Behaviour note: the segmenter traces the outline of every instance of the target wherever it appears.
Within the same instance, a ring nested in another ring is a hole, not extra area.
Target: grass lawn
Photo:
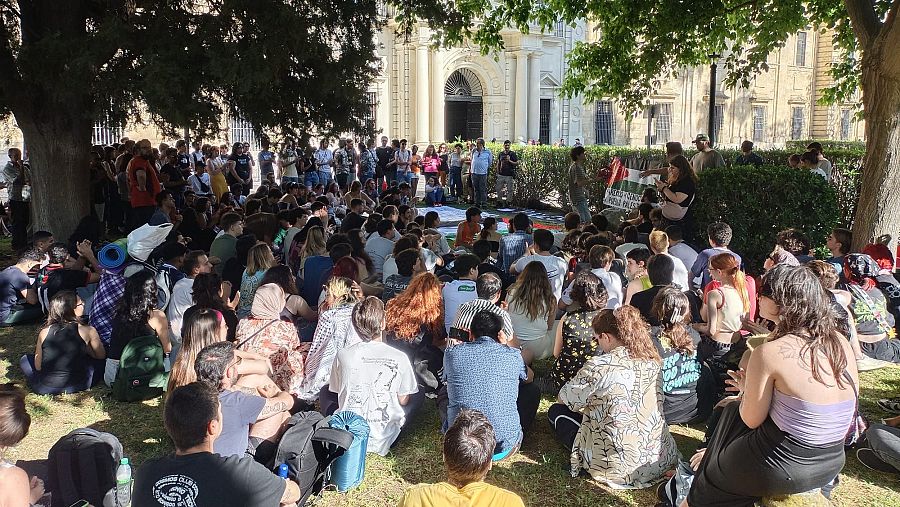
[[[29,460],[46,458],[48,450],[59,438],[75,428],[90,427],[115,434],[121,441],[127,454],[138,467],[145,460],[171,452],[172,446],[162,426],[160,400],[128,404],[114,402],[105,386],[86,393],[52,397],[29,394],[27,402],[32,418],[31,430],[25,440],[11,452],[11,458]],[[655,504],[655,490],[614,491],[585,479],[572,479],[567,475],[568,455],[554,440],[545,414],[552,400],[544,398],[534,427],[527,435],[521,451],[510,460],[495,466],[488,478],[490,482],[518,493],[528,505],[544,507],[565,506],[646,506]],[[411,430],[388,457],[368,455],[365,480],[359,488],[347,494],[326,493],[319,505],[379,507],[395,505],[406,486],[421,482],[434,482],[444,479],[440,448],[439,418],[432,402],[426,402],[424,411],[411,423]],[[859,464],[851,453],[841,477],[841,483],[834,495],[836,505],[900,506],[900,490],[897,477],[872,471]],[[38,326],[0,329],[0,382],[24,382],[17,362],[22,354],[33,351]],[[900,369],[890,368],[862,374],[862,410],[873,422],[886,416],[874,402],[879,398],[892,396],[900,391]],[[700,428],[672,426],[672,430],[683,454],[688,458],[703,437]],[[1,250],[9,244],[3,240]]]

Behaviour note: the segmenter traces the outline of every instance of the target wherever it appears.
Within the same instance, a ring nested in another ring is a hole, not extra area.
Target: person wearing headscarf
[[[268,358],[271,364],[271,378],[280,389],[297,395],[303,378],[303,368],[307,346],[301,343],[295,326],[290,322],[281,320],[281,314],[285,307],[285,294],[282,288],[274,283],[268,283],[258,287],[252,303],[250,315],[239,322],[236,333],[237,349],[253,352]]]
[[[877,285],[875,278],[879,274],[880,267],[871,256],[859,253],[845,255],[843,263],[843,273],[846,280],[841,288],[850,292],[851,298],[850,309],[856,322],[856,328],[862,352],[872,358],[900,364],[900,341],[893,339],[896,334],[894,327],[896,318],[887,311],[887,300]]]
[[[796,256],[786,250],[780,246],[776,245],[774,249],[767,257],[764,262],[764,269],[767,271],[778,265],[784,265],[794,267],[799,266],[800,263]]]

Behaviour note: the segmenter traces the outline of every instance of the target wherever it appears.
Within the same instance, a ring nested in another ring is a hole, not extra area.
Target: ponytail
[[[742,301],[744,313],[749,313],[750,307],[749,294],[747,289],[746,274],[738,269],[732,276],[732,284],[738,292]]]

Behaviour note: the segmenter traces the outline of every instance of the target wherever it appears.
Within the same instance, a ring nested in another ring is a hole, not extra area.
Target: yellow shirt
[[[399,502],[398,507],[524,507],[524,503],[518,495],[504,489],[482,482],[471,483],[460,489],[445,482],[434,484],[421,484],[410,487]]]

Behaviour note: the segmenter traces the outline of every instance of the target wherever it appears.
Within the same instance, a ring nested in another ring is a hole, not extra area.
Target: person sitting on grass
[[[411,248],[402,251],[397,254],[395,258],[397,269],[397,273],[389,276],[385,279],[383,291],[381,295],[382,301],[386,302],[407,289],[414,275],[426,271],[418,250]]]
[[[721,222],[713,222],[707,228],[708,243],[710,247],[700,252],[694,264],[690,268],[691,281],[699,277],[700,281],[699,288],[705,288],[712,279],[709,268],[710,259],[715,256],[722,253],[729,253],[736,259],[736,263],[739,267],[742,262],[741,257],[729,249],[728,247],[732,239],[732,229],[728,224]]]
[[[42,251],[36,248],[31,248],[23,253],[15,264],[0,271],[0,326],[29,323],[34,322],[42,317],[43,313],[39,306],[25,303],[28,287],[32,284],[28,274],[34,269],[39,267],[44,259],[45,255]]]
[[[226,457],[234,455],[241,456],[249,452],[254,453],[258,461],[266,462],[265,455],[274,451],[294,403],[293,397],[265,379],[249,379],[256,385],[236,385],[241,378],[242,356],[236,354],[234,345],[229,342],[222,341],[204,347],[197,355],[194,365],[197,380],[206,384],[217,391],[222,411],[222,435],[214,445],[215,452]]]
[[[447,349],[444,355],[443,379],[446,384],[446,394],[438,393],[438,406],[442,421],[442,427],[445,432],[463,408],[473,408],[483,412],[497,431],[497,444],[493,454],[493,461],[505,459],[518,451],[523,439],[523,429],[527,429],[534,420],[540,400],[540,390],[533,382],[533,371],[525,365],[520,351],[509,346],[509,339],[503,331],[503,319],[495,313],[488,310],[482,310],[473,317],[470,329],[470,341]]]
[[[89,389],[100,379],[106,353],[97,331],[92,327],[82,323],[84,304],[73,291],[60,291],[51,300],[46,324],[39,332],[34,355],[28,354],[21,357],[20,365],[31,389],[37,394],[54,394],[79,392]]]
[[[482,213],[480,209],[476,207],[470,207],[465,211],[466,219],[458,225],[454,248],[457,249],[464,248],[468,250],[472,248],[474,242],[477,234],[481,232],[481,227],[480,223],[482,219]]]
[[[651,255],[651,251],[647,248],[642,246],[631,250],[626,254],[626,279],[628,283],[625,288],[625,297],[624,304],[629,305],[633,296],[640,292],[651,288],[653,284],[650,279],[647,270],[647,264]]]
[[[15,447],[27,436],[30,426],[31,418],[26,409],[25,399],[26,393],[21,389],[12,384],[0,384],[0,506],[27,506],[37,503],[44,494],[44,482],[36,476],[29,478],[27,472],[6,460],[6,454],[8,450]]]
[[[323,412],[328,413],[335,409],[351,411],[361,415],[368,422],[370,431],[366,451],[386,455],[397,439],[408,419],[421,404],[423,396],[417,396],[418,390],[416,377],[409,359],[403,352],[384,343],[385,314],[384,305],[379,298],[369,296],[357,304],[352,312],[352,324],[361,341],[338,352],[331,369],[328,396],[323,392],[319,397]],[[332,407],[326,407],[327,402],[332,402]]]
[[[426,205],[439,207],[443,205],[444,199],[444,188],[438,183],[437,178],[430,177],[426,183],[425,188],[425,199]]]
[[[571,380],[562,387],[559,394],[559,402],[549,407],[548,416],[558,439],[571,454],[571,476],[576,477],[585,469],[593,479],[616,488],[645,488],[659,481],[667,471],[672,469],[679,459],[679,452],[660,411],[662,407],[661,359],[650,338],[649,327],[635,308],[624,306],[615,310],[604,309],[593,319],[592,326],[595,342],[604,354],[592,356]]]
[[[463,409],[458,414],[453,424],[444,435],[442,447],[444,465],[447,472],[447,481],[434,484],[421,484],[410,487],[398,503],[398,507],[440,507],[462,505],[473,506],[524,507],[524,503],[517,494],[483,482],[492,467],[492,456],[496,443],[495,430],[486,416],[477,410]]]
[[[293,505],[300,499],[301,492],[296,482],[278,477],[251,457],[242,455],[224,455],[213,451],[226,426],[219,395],[216,390],[201,382],[195,382],[178,388],[167,396],[164,412],[164,426],[175,447],[175,454],[146,461],[137,471],[133,488],[133,506],[140,507],[179,505],[213,505],[225,507],[242,507],[247,506],[270,507]]]

